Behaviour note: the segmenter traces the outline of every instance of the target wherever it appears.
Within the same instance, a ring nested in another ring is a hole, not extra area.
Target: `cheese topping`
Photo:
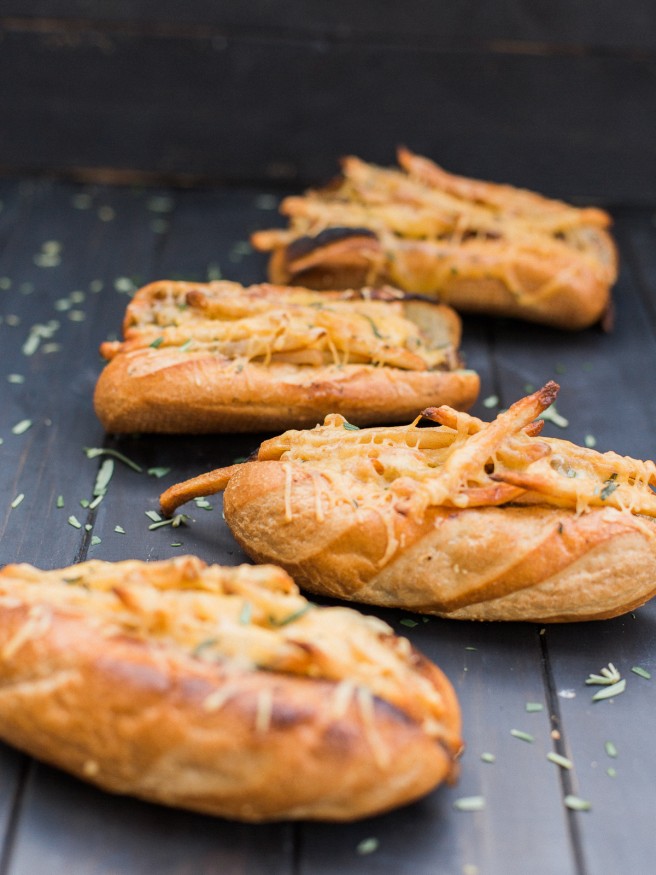
[[[3,658],[12,658],[33,636],[46,634],[53,615],[60,612],[91,625],[100,637],[131,636],[188,657],[220,665],[223,674],[235,674],[204,700],[203,709],[210,712],[219,710],[239,692],[238,674],[258,669],[336,681],[335,706],[338,711],[345,707],[343,692],[351,688],[366,711],[371,695],[385,699],[430,728],[431,735],[440,735],[436,729],[446,706],[435,684],[415,668],[415,658],[405,639],[395,637],[388,624],[345,607],[315,607],[303,597],[289,576],[276,566],[210,567],[195,557],[189,556],[149,563],[134,561],[111,563],[94,560],[59,570],[41,571],[25,564],[6,566],[0,573],[0,600],[7,610],[29,605],[28,620],[3,647]],[[266,732],[272,718],[275,702],[265,696],[257,702],[256,730]]]
[[[353,157],[344,158],[340,181],[328,188],[284,199],[280,211],[289,218],[289,229],[257,232],[253,237],[255,247],[265,251],[287,246],[298,238],[315,238],[328,228],[366,229],[374,235],[373,241],[361,235],[358,254],[371,263],[371,281],[383,275],[402,287],[425,292],[449,286],[457,273],[476,281],[495,278],[516,295],[545,298],[568,282],[591,273],[604,283],[613,283],[617,267],[599,242],[599,232],[609,225],[609,216],[596,208],[579,208],[520,189],[452,176],[428,160],[401,149],[399,153],[400,170],[379,168]],[[347,237],[326,244],[325,256],[320,249],[299,255],[288,253],[287,260],[294,274],[329,261],[337,268],[342,258],[346,267],[352,264],[354,243]],[[552,279],[530,286],[531,264],[547,259],[553,272]],[[523,284],[513,274],[510,263],[526,265]],[[430,258],[417,259],[412,253],[428,244]]]
[[[236,283],[218,282],[203,284],[163,281],[141,289],[127,308],[124,343],[103,344],[101,351],[107,359],[121,352],[131,355],[133,372],[146,373],[181,362],[194,363],[210,355],[220,358],[240,369],[249,362],[257,362],[267,367],[274,363],[313,367],[363,364],[417,371],[452,367],[455,359],[452,344],[429,337],[416,322],[406,316],[403,301],[393,299],[391,292],[381,301],[374,292],[324,293],[262,285],[245,288]]]
[[[546,504],[570,508],[580,513],[592,505],[656,517],[656,465],[609,452],[603,454],[560,439],[539,437],[533,420],[553,402],[558,386],[548,383],[543,389],[517,402],[490,424],[446,406],[424,411],[424,415],[441,425],[422,429],[416,423],[403,427],[352,429],[340,415],[328,415],[323,425],[307,431],[289,431],[262,444],[258,460],[281,459],[287,471],[286,507],[293,512],[291,464],[306,463],[302,468],[322,475],[332,486],[322,492],[327,502],[350,504],[356,513],[365,508],[391,507],[420,518],[429,506],[441,506],[461,508],[511,503]],[[343,489],[337,491],[331,478],[337,473]]]

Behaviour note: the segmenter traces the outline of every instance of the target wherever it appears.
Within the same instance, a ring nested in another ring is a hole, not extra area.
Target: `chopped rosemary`
[[[212,510],[214,505],[211,505],[207,499],[203,497],[196,497],[194,500],[196,507],[201,509]]]
[[[356,848],[357,853],[361,855],[367,855],[373,853],[379,849],[379,840],[374,837],[369,837],[359,842]]]
[[[126,277],[117,277],[114,282],[114,286],[115,290],[121,293],[131,293],[136,290],[136,286],[130,278]]]
[[[126,533],[125,529],[121,526],[117,524],[114,528],[114,532],[122,534],[126,534]]]
[[[480,756],[480,758],[483,762],[491,764],[496,761],[496,757],[493,753],[487,752],[483,752]]]
[[[56,500],[56,507],[60,509],[64,507],[64,500],[63,495],[58,495],[57,499]]]
[[[185,352],[189,349],[193,342],[193,338],[192,340],[191,338],[186,341],[179,347],[179,351],[184,352]]]
[[[344,429],[351,430],[360,430],[358,426],[345,421],[343,424]]]
[[[565,428],[569,425],[569,421],[557,411],[555,406],[553,404],[541,413],[538,418],[552,423],[558,427]]]
[[[8,382],[14,384],[21,384],[25,382],[25,376],[21,374],[12,373],[7,376]]]
[[[158,522],[162,521],[162,517],[157,511],[153,510],[145,511],[145,515],[153,522]]]
[[[547,755],[547,759],[551,762],[562,767],[566,769],[572,769],[573,765],[572,761],[565,757],[555,752],[549,752]]]
[[[588,811],[592,807],[590,802],[572,794],[568,794],[564,799],[564,803],[567,808],[577,811]]]
[[[624,692],[626,687],[626,679],[622,679],[613,685],[604,687],[592,696],[592,702],[611,698]]]
[[[85,509],[89,508],[90,503],[88,499],[81,499],[79,502],[80,506]]]
[[[594,448],[597,442],[595,437],[591,434],[587,434],[584,438],[584,445],[588,448]]]
[[[192,649],[191,654],[194,658],[200,656],[203,651],[208,648],[218,643],[219,638],[213,637],[204,639],[200,642]]]
[[[310,602],[307,602],[303,607],[284,618],[280,620],[270,617],[269,619],[272,626],[279,627],[285,626],[300,619],[312,606]]]
[[[171,542],[170,545],[172,547],[180,547],[182,546],[182,542]]]
[[[67,520],[69,524],[75,528],[80,529],[82,526],[80,522],[78,520],[74,515],[70,515]]]
[[[365,317],[370,324],[372,331],[376,338],[383,339],[383,335],[380,332],[376,324],[373,319],[369,316],[365,314]]]
[[[618,754],[617,748],[612,741],[605,741],[605,751],[608,756],[612,758],[617,758]]]
[[[149,344],[150,347],[156,349],[160,347],[164,340],[164,336],[160,336],[155,339]]]
[[[641,677],[645,679],[651,679],[651,673],[645,669],[640,666],[633,666],[631,669],[632,672]]]
[[[511,729],[510,732],[511,735],[516,738],[524,741],[528,743],[533,743],[535,737],[529,733],[519,730],[515,729]]]
[[[615,768],[611,767],[608,767],[606,771],[607,775],[612,778],[616,777],[617,772],[616,772]]]
[[[618,487],[620,485],[616,482],[618,474],[615,471],[604,483],[604,488],[601,490],[600,497],[602,500],[606,500]]]
[[[83,451],[89,459],[93,459],[99,456],[105,455],[110,456],[122,462],[134,470],[138,473],[142,472],[142,467],[128,458],[128,457],[116,450],[107,448],[94,448],[84,447]]]
[[[527,713],[532,713],[539,712],[543,711],[543,704],[538,702],[526,702],[525,709]]]
[[[485,398],[482,402],[483,406],[488,409],[498,406],[499,402],[499,395],[494,394]]]
[[[147,469],[147,474],[152,477],[161,478],[167,475],[171,471],[171,467],[152,467]]]
[[[399,621],[401,625],[411,628],[415,627],[416,626],[420,624],[416,621],[410,618],[404,618]]]
[[[85,531],[89,532],[90,531],[91,531],[93,527],[92,526],[90,523],[86,523],[84,527]]]
[[[485,800],[483,796],[471,796],[469,797],[462,797],[454,800],[453,805],[454,809],[461,811],[467,812],[482,811],[485,807]]]
[[[102,463],[98,472],[92,493],[94,497],[101,497],[105,495],[108,486],[114,472],[114,460],[111,458],[106,458]]]
[[[22,502],[23,501],[25,497],[24,493],[19,493],[14,499],[11,503],[10,507],[13,509],[17,508]]]
[[[91,539],[91,546],[96,546],[100,544],[101,543],[101,539],[98,535],[93,535]]]
[[[185,524],[188,518],[186,514],[180,513],[169,519],[160,520],[149,525],[149,530],[154,530],[169,525],[175,528],[179,527],[181,524]]]
[[[602,668],[600,674],[590,674],[585,683],[588,685],[609,685],[617,683],[621,677],[620,673],[612,663],[609,663],[607,667]]]
[[[242,625],[247,625],[251,622],[252,614],[252,605],[249,601],[245,601],[239,615],[239,623]]]
[[[467,651],[477,651],[477,648],[474,646],[465,646],[464,650],[465,649]]]
[[[101,502],[104,496],[104,494],[95,497],[88,505],[89,509],[95,509]]]
[[[21,435],[27,431],[32,425],[32,420],[28,419],[23,419],[14,425],[11,430],[14,435]]]

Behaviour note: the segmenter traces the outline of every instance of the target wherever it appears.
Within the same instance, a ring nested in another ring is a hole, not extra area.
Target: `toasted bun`
[[[344,177],[338,185],[283,202],[282,210],[290,217],[290,229],[258,232],[252,236],[255,247],[272,253],[268,272],[272,282],[297,283],[312,288],[350,288],[373,283],[390,283],[406,291],[430,295],[462,311],[514,317],[571,330],[585,328],[606,314],[617,271],[617,251],[607,228],[611,220],[605,212],[594,208],[578,209],[524,190],[452,176],[426,159],[400,149],[399,158],[403,172],[384,170],[350,157],[344,161]]]
[[[443,402],[463,410],[472,404],[479,391],[479,375],[459,367],[460,320],[451,308],[413,299],[396,291],[327,294],[266,286],[244,288],[233,283],[200,284],[160,282],[140,290],[127,311],[123,344],[103,344],[102,353],[111,360],[98,379],[94,399],[95,409],[104,427],[111,432],[145,432],[190,433],[259,431],[315,425],[327,412],[337,411],[356,424],[405,420],[421,406]]]
[[[381,622],[347,609],[310,607],[284,572],[273,567],[220,569],[188,556],[165,562],[91,562],[47,573],[25,565],[7,566],[0,574],[0,738],[24,751],[107,790],[212,814],[251,821],[287,818],[347,820],[373,814],[417,798],[456,773],[455,759],[461,747],[459,709],[452,688],[441,672]]]
[[[239,545],[257,562],[275,562],[289,571],[300,585],[311,592],[361,602],[461,619],[548,622],[566,622],[608,618],[634,609],[656,594],[656,525],[653,520],[608,508],[593,508],[580,516],[568,509],[532,506],[528,507],[433,508],[419,521],[398,513],[386,518],[374,510],[357,511],[342,504],[329,504],[324,495],[340,486],[333,481],[320,485],[324,507],[320,521],[317,517],[317,483],[311,472],[296,464],[291,471],[291,519],[286,518],[286,473],[284,463],[270,461],[245,464],[229,481],[224,498],[224,516]],[[391,524],[396,549],[389,555]]]
[[[443,406],[423,412],[440,427],[382,427],[352,431],[340,416],[328,416],[324,425],[308,431],[291,431],[261,444],[257,461],[220,470],[170,488],[160,499],[166,514],[194,496],[225,488],[224,516],[240,545],[255,561],[274,561],[292,573],[307,590],[337,597],[459,618],[551,622],[599,619],[623,613],[647,601],[656,591],[656,465],[540,436],[541,424],[533,420],[554,401],[559,386],[551,383],[517,402],[490,424]]]

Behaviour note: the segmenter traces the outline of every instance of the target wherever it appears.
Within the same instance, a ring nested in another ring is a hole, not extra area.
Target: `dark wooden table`
[[[385,816],[349,825],[298,824],[240,825],[107,795],[7,748],[0,748],[0,875],[146,873],[189,875],[217,873],[407,873],[411,875],[646,875],[655,871],[656,752],[654,742],[656,687],[655,604],[613,621],[568,626],[484,625],[431,619],[417,624],[401,612],[379,613],[445,669],[461,698],[466,746],[459,786],[439,789],[421,802]],[[104,434],[93,413],[90,397],[101,366],[98,343],[118,333],[130,290],[153,279],[225,277],[249,283],[263,278],[265,262],[246,245],[249,231],[276,222],[277,193],[242,188],[181,191],[94,188],[26,179],[0,181],[0,563],[26,561],[49,569],[92,557],[156,559],[187,552],[232,565],[244,560],[222,519],[220,498],[212,499],[212,510],[195,509],[189,527],[150,529],[146,511],[157,509],[159,492],[171,483],[248,454],[262,439],[256,435],[199,438],[136,436],[118,440]],[[482,402],[496,395],[501,407],[553,377],[563,384],[557,410],[570,422],[565,428],[547,424],[548,433],[646,459],[656,456],[656,230],[650,210],[614,210],[622,263],[615,330],[609,336],[596,329],[573,335],[506,321],[465,320],[464,347],[469,365],[482,374],[482,397],[473,411],[485,417],[494,412]],[[112,447],[141,465],[142,474],[118,463],[106,497],[94,510],[87,507],[101,460],[86,457],[83,447]],[[585,678],[611,661],[627,680],[625,693],[595,704]],[[468,813],[453,806],[456,799],[482,795],[485,809]],[[572,811],[563,802],[570,793],[590,802],[590,811]],[[546,759],[551,751],[570,758],[570,771]],[[637,666],[654,673],[653,681],[632,671]],[[511,729],[531,734],[532,743],[513,736]]]

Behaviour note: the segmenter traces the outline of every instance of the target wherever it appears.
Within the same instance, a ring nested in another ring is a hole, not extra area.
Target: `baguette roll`
[[[255,821],[295,818],[349,820],[380,812],[420,797],[444,779],[454,780],[461,746],[459,706],[445,675],[381,621],[344,608],[318,608],[305,601],[285,571],[271,566],[222,568],[189,556],[161,562],[90,562],[47,573],[26,565],[7,566],[0,574],[0,738],[24,751],[109,791],[220,816]]]
[[[101,353],[110,361],[99,377],[94,396],[95,412],[109,432],[201,433],[259,431],[314,425],[332,410],[359,424],[406,420],[422,404],[446,403],[464,410],[474,402],[480,385],[476,373],[462,368],[458,355],[460,320],[452,309],[390,289],[324,293],[262,285],[245,288],[229,281],[208,283],[158,282],[141,289],[128,307],[124,324],[124,342],[102,344]]]
[[[339,416],[328,417],[324,426],[305,432],[289,432],[262,444],[257,461],[214,473],[214,485],[224,489],[224,516],[237,541],[255,561],[276,561],[310,592],[459,619],[564,622],[608,618],[636,608],[656,594],[656,465],[609,453],[601,454],[555,438],[543,438],[532,420],[553,401],[558,387],[553,383],[517,403],[490,424],[444,407],[425,411],[427,417],[442,424],[435,428],[397,427],[349,431]],[[166,513],[198,493],[207,493],[212,476],[176,486],[161,497]]]
[[[453,176],[428,160],[401,148],[398,153],[401,170],[386,170],[350,157],[343,161],[343,176],[327,188],[284,200],[280,211],[289,218],[289,229],[256,232],[251,239],[257,249],[271,252],[269,275],[273,282],[298,284],[313,288],[347,288],[387,282],[407,291],[429,295],[462,311],[513,317],[571,330],[591,326],[609,311],[610,290],[617,276],[617,251],[607,229],[611,221],[607,213],[595,208],[576,208],[525,190]]]

